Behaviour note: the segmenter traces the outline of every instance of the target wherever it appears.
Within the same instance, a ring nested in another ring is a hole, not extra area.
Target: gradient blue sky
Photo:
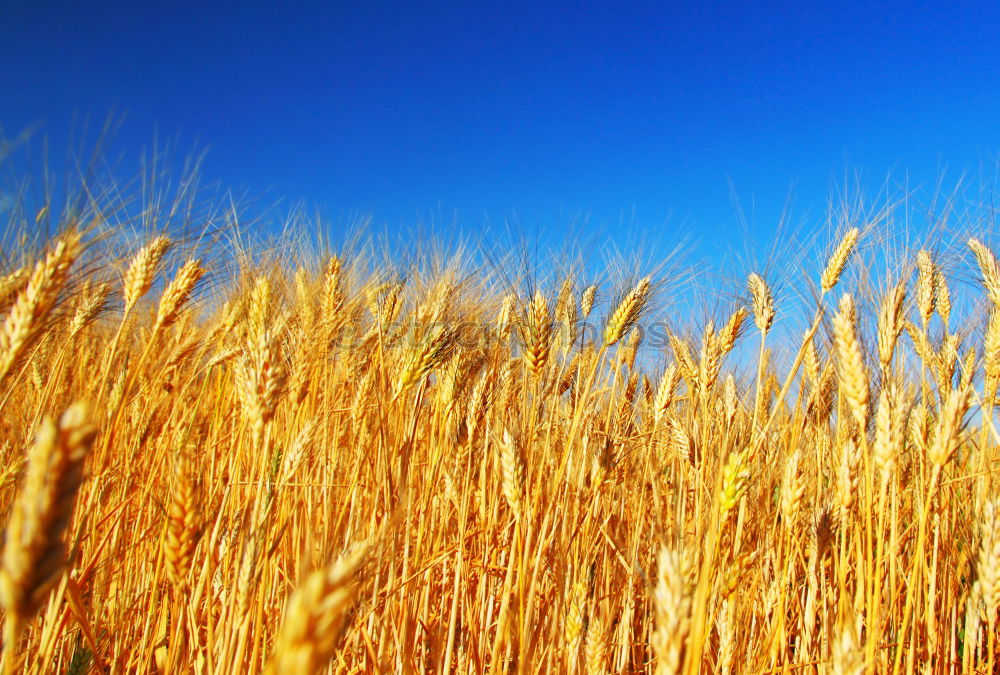
[[[316,206],[336,224],[360,212],[391,229],[429,219],[473,230],[485,219],[498,224],[515,215],[524,232],[558,233],[583,215],[590,219],[583,232],[612,234],[623,219],[645,238],[690,233],[712,241],[738,223],[730,184],[751,221],[751,233],[768,236],[791,195],[797,212],[819,217],[833,188],[857,170],[874,191],[892,170],[894,178],[931,186],[946,168],[946,183],[963,173],[994,173],[1000,141],[1000,3],[917,2],[478,3],[72,2],[4,0],[0,7],[0,124],[8,138],[36,123],[57,149],[80,115],[100,122],[111,111],[127,114],[114,146],[135,156],[156,134],[209,148],[204,177],[271,198],[283,197]]]

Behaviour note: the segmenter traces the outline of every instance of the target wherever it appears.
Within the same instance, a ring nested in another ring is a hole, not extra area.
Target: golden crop
[[[313,266],[293,259],[266,266],[196,255],[166,234],[153,234],[120,257],[88,227],[65,226],[35,258],[0,277],[0,507],[8,514],[0,574],[6,672],[235,672],[563,673],[994,672],[1000,584],[1000,498],[993,482],[999,438],[992,414],[1000,376],[1000,272],[991,250],[975,238],[945,266],[927,250],[886,271],[880,285],[857,283],[848,272],[867,244],[864,231],[847,228],[801,284],[813,290],[806,313],[794,320],[763,274],[749,269],[745,292],[693,331],[668,322],[663,346],[644,345],[646,321],[673,289],[654,274],[604,288],[573,274],[531,284],[500,284],[454,264],[397,270],[361,265],[347,251]],[[971,301],[953,304],[949,283],[968,278]],[[787,330],[800,319],[805,335]]]

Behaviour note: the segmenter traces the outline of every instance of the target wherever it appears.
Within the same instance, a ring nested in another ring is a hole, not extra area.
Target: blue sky
[[[733,193],[746,212],[752,237],[770,238],[785,204],[793,197],[795,213],[816,224],[833,189],[857,171],[872,192],[890,175],[913,186],[995,171],[1000,142],[1000,4],[926,2],[456,3],[382,2],[345,3],[213,2],[203,3],[3,1],[0,9],[0,124],[8,138],[35,124],[57,150],[81,116],[101,121],[112,111],[125,114],[114,148],[135,158],[155,135],[209,148],[204,177],[272,199],[302,200],[338,224],[364,213],[391,230],[429,220],[465,231],[515,218],[524,233],[556,237],[585,215],[579,234],[655,240],[690,234],[710,243],[724,240],[738,221]]]

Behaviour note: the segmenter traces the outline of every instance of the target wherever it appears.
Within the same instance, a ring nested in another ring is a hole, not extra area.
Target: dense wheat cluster
[[[863,230],[845,226],[798,284],[812,290],[804,316],[792,317],[762,270],[740,270],[744,288],[692,330],[693,316],[651,320],[673,293],[669,280],[637,270],[626,283],[594,283],[581,272],[507,281],[451,263],[392,268],[364,263],[346,250],[312,263],[285,256],[268,264],[245,250],[228,256],[150,230],[127,252],[99,226],[69,223],[0,277],[0,443],[5,531],[0,575],[6,672],[268,672],[531,673],[994,672],[1000,585],[1000,495],[992,478],[999,443],[992,413],[1000,378],[1000,269],[989,247],[975,238],[950,253],[917,250],[868,285],[847,273],[868,244]],[[956,277],[969,300],[952,303]]]

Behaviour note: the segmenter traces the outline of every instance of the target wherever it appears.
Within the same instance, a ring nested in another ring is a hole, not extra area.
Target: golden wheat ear
[[[204,274],[200,260],[189,260],[179,269],[174,279],[166,288],[159,304],[155,325],[156,328],[165,328],[175,322],[181,309],[190,297],[195,286]]]
[[[148,292],[161,262],[171,245],[170,239],[165,236],[158,236],[137,253],[126,272],[123,285],[123,292],[126,311],[134,307],[140,298]]]
[[[524,337],[525,347],[525,359],[529,370],[534,377],[540,377],[549,361],[552,338],[552,331],[551,318],[546,298],[537,290],[528,309],[526,333]]]
[[[618,342],[634,325],[648,302],[651,292],[651,279],[647,276],[639,281],[637,285],[623,298],[609,318],[604,334],[604,346],[611,346]]]
[[[77,231],[68,231],[55,245],[43,260],[37,262],[24,287],[17,295],[0,329],[0,383],[5,379],[39,336],[41,326],[49,313],[56,306],[73,264],[81,250],[80,235]]]
[[[580,310],[584,319],[588,318],[594,306],[596,298],[597,286],[593,284],[585,289],[581,295],[580,302]]]
[[[362,543],[329,566],[310,573],[289,600],[283,621],[276,638],[272,658],[266,671],[271,675],[284,675],[288,673],[315,673],[323,670],[336,651],[344,621],[353,601],[359,571],[366,558],[368,547]]]
[[[918,274],[916,299],[918,312],[924,324],[928,323],[936,307],[936,281],[935,266],[928,251],[922,250],[918,253],[916,261]]]
[[[168,578],[179,594],[187,590],[187,579],[197,544],[198,530],[197,493],[187,460],[181,457],[173,468],[174,478],[167,509],[166,520],[161,544]]]
[[[982,242],[975,238],[970,238],[967,242],[977,261],[982,277],[982,282],[994,306],[1000,306],[1000,268],[992,251]]]
[[[750,292],[756,327],[765,334],[770,330],[776,314],[775,303],[772,291],[764,279],[756,273],[751,273],[747,279],[747,287]]]
[[[846,400],[860,427],[865,428],[870,393],[867,372],[865,365],[862,348],[857,336],[857,314],[852,296],[845,293],[841,299],[837,313],[833,319],[834,341],[839,360],[839,374],[842,387]]]
[[[821,277],[821,289],[824,294],[832,290],[839,280],[858,239],[859,231],[856,227],[847,231],[836,248],[831,255]]]
[[[66,561],[66,550],[62,535],[69,522],[78,489],[82,479],[83,461],[96,433],[90,424],[87,406],[78,402],[66,410],[58,424],[49,419],[42,423],[28,457],[27,468],[20,492],[14,504],[6,530],[6,538],[0,570],[0,598],[7,613],[5,651],[5,671],[11,672],[20,627],[33,617],[58,579]]]
[[[652,603],[654,614],[654,630],[650,638],[650,643],[656,663],[655,669],[656,675],[672,675],[681,671],[684,649],[691,623],[690,611],[691,603],[690,589],[686,583],[687,572],[686,567],[688,562],[680,551],[664,548],[659,551],[656,582],[652,595]]]

